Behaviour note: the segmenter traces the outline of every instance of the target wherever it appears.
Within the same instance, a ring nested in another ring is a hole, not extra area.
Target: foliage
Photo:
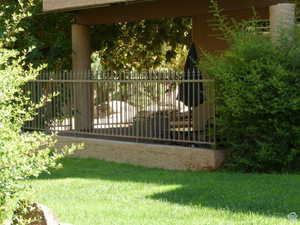
[[[183,68],[182,61],[180,65],[176,65],[176,59],[178,56],[186,54],[184,46],[189,46],[191,42],[191,20],[187,18],[176,18],[174,19],[146,20],[130,23],[122,23],[111,25],[97,25],[93,30],[93,46],[96,46],[95,51],[101,59],[103,69],[111,71],[130,70],[134,69],[139,71],[143,70],[156,69],[165,65]]]
[[[91,26],[92,43],[93,51],[98,55],[104,69],[111,71],[136,68],[135,69],[145,68],[144,69],[156,68],[170,62],[170,67],[175,65],[171,62],[175,60],[177,56],[182,54],[183,46],[191,44],[191,20],[187,18],[177,18],[175,19],[168,19],[140,21],[129,23],[119,23],[107,25],[99,25]],[[35,65],[47,62],[49,70],[71,70],[71,25],[73,22],[73,18],[72,14],[66,13],[42,13],[42,0],[29,0],[28,9],[32,15],[21,22],[26,32],[18,35],[17,40],[14,44],[14,48],[23,49],[33,45],[37,47],[28,55],[27,60]],[[10,7],[2,9],[6,11],[10,10],[14,11],[19,9],[18,0],[0,0],[0,3]]]
[[[42,14],[42,0],[29,0],[20,2],[26,7],[27,12],[31,14],[32,16],[24,18],[20,23],[25,32],[19,33],[16,34],[16,41],[12,43],[10,47],[20,50],[34,46],[36,48],[27,55],[26,61],[36,65],[47,63],[49,69],[53,70],[55,69],[59,70],[68,68],[69,69],[71,65],[71,28],[72,16],[69,14],[54,14],[56,13],[46,14]],[[3,5],[2,12],[9,15],[20,10],[23,7],[19,4],[20,0],[0,0],[0,4]],[[0,28],[0,34],[2,28]]]
[[[202,69],[210,76],[216,80],[217,88],[217,117],[218,133],[221,145],[231,150],[231,158],[230,167],[248,172],[254,171],[263,172],[300,170],[300,76],[300,29],[293,33],[289,31],[283,31],[280,39],[277,43],[272,42],[270,37],[257,31],[255,20],[231,26],[221,17],[219,11],[215,10],[220,30],[226,33],[225,37],[232,45],[220,56],[207,55],[206,59],[202,64]]]
[[[0,135],[0,213],[0,225],[6,220],[11,218],[13,211],[18,204],[20,193],[27,187],[19,182],[32,176],[37,176],[42,172],[47,170],[47,168],[56,166],[56,160],[61,158],[64,154],[73,149],[65,149],[60,152],[54,151],[54,146],[55,142],[53,137],[37,133],[22,133],[22,126],[24,122],[33,118],[34,112],[42,104],[35,104],[31,103],[24,93],[22,88],[25,83],[35,78],[43,66],[35,67],[26,63],[27,56],[32,52],[32,48],[21,50],[15,48],[16,39],[24,29],[21,24],[24,19],[30,16],[27,8],[31,6],[30,1],[19,1],[18,11],[6,4],[0,4]],[[46,98],[40,100],[45,102]]]

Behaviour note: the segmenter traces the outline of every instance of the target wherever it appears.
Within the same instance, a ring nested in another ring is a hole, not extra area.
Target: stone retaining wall
[[[221,167],[225,158],[225,151],[214,150],[201,148],[193,148],[174,146],[149,144],[126,142],[122,142],[97,139],[70,137],[66,137],[58,136],[58,145],[60,146],[73,143],[84,143],[85,146],[83,150],[79,150],[72,155],[72,157],[83,158],[93,158],[112,162],[125,163],[152,168],[159,168],[171,170],[194,170],[198,171],[203,170],[213,171]]]

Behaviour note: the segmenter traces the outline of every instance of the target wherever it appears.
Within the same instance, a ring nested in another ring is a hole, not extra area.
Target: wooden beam
[[[102,24],[108,24],[122,22],[129,22],[147,19],[153,19],[166,18],[190,16],[205,15],[209,13],[209,0],[160,0],[153,2],[146,2],[138,4],[127,5],[125,6],[117,5],[109,7],[100,8],[78,11],[76,15],[76,23],[85,25]],[[250,9],[254,7],[258,9],[265,8],[283,1],[281,0],[244,0],[240,1],[234,0],[220,0],[220,7],[226,11],[232,11]]]

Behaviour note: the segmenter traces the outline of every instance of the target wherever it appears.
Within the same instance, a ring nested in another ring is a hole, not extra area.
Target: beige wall
[[[224,50],[227,46],[225,41],[220,39],[221,37],[220,33],[212,29],[213,22],[211,17],[207,15],[200,15],[200,14],[193,17],[193,30],[192,37],[193,35],[193,40],[199,48],[209,51],[220,51]],[[237,21],[245,20],[253,17],[253,9],[245,9],[241,10],[228,11],[224,14],[229,18],[232,18]],[[261,19],[269,19],[269,7],[262,8],[256,9],[257,16]]]
[[[200,170],[213,171],[221,167],[225,159],[226,153],[225,151],[220,151],[201,148],[190,148],[174,146],[156,145],[136,143],[111,141],[95,139],[63,137],[58,137],[58,147],[68,144],[79,143],[85,143],[85,149],[76,152],[72,157],[85,158],[93,158],[113,162],[125,163],[142,166],[150,168],[159,168],[171,170],[193,170],[198,171]]]

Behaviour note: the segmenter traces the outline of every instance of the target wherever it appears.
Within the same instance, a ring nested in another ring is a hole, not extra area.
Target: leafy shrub
[[[204,72],[215,79],[217,88],[217,129],[220,145],[231,150],[229,167],[247,172],[295,171],[300,169],[300,28],[293,32],[287,30],[283,31],[280,39],[277,43],[272,42],[270,36],[256,30],[256,20],[246,23],[229,25],[224,18],[220,18],[218,10],[215,14],[219,23],[220,30],[225,34],[225,38],[229,41],[230,47],[220,56],[208,54],[201,66]]]
[[[31,103],[25,96],[22,90],[22,86],[27,82],[35,78],[41,68],[34,68],[30,65],[26,65],[24,62],[30,49],[22,52],[14,50],[15,34],[22,31],[22,28],[18,26],[22,19],[30,16],[26,11],[26,6],[20,1],[21,7],[20,11],[11,12],[5,3],[0,5],[0,224],[7,220],[12,221],[13,212],[20,202],[20,194],[27,186],[22,181],[32,176],[38,176],[41,172],[46,171],[50,167],[56,167],[56,160],[60,159],[66,153],[74,148],[66,149],[57,153],[54,149],[55,142],[53,137],[37,133],[22,133],[22,126],[25,121],[32,119],[35,109],[40,106]],[[16,220],[19,224],[21,224],[20,220]]]

